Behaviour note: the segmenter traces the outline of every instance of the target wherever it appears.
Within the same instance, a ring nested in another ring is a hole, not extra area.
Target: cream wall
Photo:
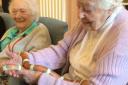
[[[66,14],[67,12],[66,16],[67,14],[66,19],[70,30],[71,27],[72,29],[77,20],[77,13],[76,0],[67,0],[66,5]],[[37,0],[37,1],[40,6],[40,0]]]
[[[40,9],[40,0],[37,0],[37,4],[39,5],[39,11]]]

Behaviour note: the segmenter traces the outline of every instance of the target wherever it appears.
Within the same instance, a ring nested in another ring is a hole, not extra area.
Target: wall
[[[77,20],[77,13],[76,0],[66,0],[66,14],[67,12],[66,16],[67,14],[66,19],[70,30],[71,27],[72,29]],[[39,5],[40,7],[40,0],[37,0]]]
[[[76,23],[77,19],[78,21],[77,15],[77,11],[76,0],[67,0],[67,20],[69,27],[69,29],[73,28]]]
[[[2,6],[2,0],[0,0],[0,6]]]

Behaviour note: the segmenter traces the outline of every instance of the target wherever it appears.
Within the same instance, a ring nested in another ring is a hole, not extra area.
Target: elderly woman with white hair
[[[65,35],[64,39],[61,40],[58,44],[59,45],[52,46],[36,52],[24,52],[19,55],[23,58],[22,59],[23,63],[22,64],[25,69],[19,70],[18,72],[16,71],[13,72],[9,71],[9,74],[13,74],[12,75],[17,77],[21,75],[23,75],[27,78],[26,80],[30,83],[38,83],[38,85],[126,85],[128,81],[128,47],[128,13],[126,9],[122,6],[122,0],[77,0],[77,3],[80,21],[78,23],[74,28],[69,30]],[[59,68],[63,68],[62,73],[62,75],[59,75],[52,70],[58,69]],[[15,58],[20,60],[17,55],[14,55],[14,53],[10,53],[10,56],[12,56]],[[34,73],[30,72],[33,69]],[[30,70],[25,70],[28,69]]]
[[[12,62],[16,60],[8,60],[9,58],[8,54],[7,56],[6,53],[8,51],[10,51],[18,54],[24,51],[30,52],[31,51],[35,51],[48,47],[51,43],[50,35],[49,34],[48,30],[45,25],[37,22],[38,18],[39,18],[38,13],[39,13],[38,8],[39,10],[36,0],[11,0],[9,7],[9,11],[11,16],[14,20],[15,21],[15,25],[13,27],[9,28],[0,41],[0,67],[7,62]],[[19,85],[16,82],[14,83],[17,85]],[[13,82],[17,80],[12,81]],[[22,83],[21,85],[23,85]]]

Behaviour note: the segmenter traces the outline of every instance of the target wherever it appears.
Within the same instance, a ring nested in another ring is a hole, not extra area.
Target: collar
[[[32,33],[32,31],[37,25],[37,24],[34,20],[31,25],[23,32],[18,35],[17,34],[19,30],[17,29],[19,28],[14,27],[8,31],[6,38],[7,37],[11,39],[13,39],[15,37],[20,37],[26,35],[28,35],[31,31]]]

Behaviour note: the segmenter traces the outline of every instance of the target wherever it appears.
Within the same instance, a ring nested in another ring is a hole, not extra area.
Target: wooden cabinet
[[[69,28],[69,29],[73,28],[76,23],[77,19],[78,21],[77,12],[77,7],[76,0],[67,0],[67,20]]]

